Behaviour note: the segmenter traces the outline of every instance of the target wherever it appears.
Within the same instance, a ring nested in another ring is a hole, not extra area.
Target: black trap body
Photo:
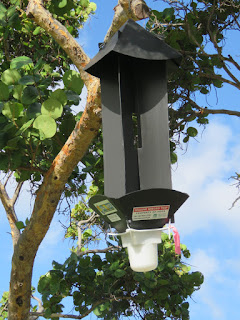
[[[104,163],[104,195],[96,195],[90,199],[89,206],[107,222],[119,232],[124,232],[128,227],[139,230],[161,228],[170,220],[174,221],[174,214],[189,196],[179,191],[172,190],[168,116],[167,85],[167,70],[172,70],[179,65],[181,55],[162,40],[147,31],[132,20],[128,20],[124,25],[86,66],[85,70],[91,74],[100,78],[101,86],[103,137]]]

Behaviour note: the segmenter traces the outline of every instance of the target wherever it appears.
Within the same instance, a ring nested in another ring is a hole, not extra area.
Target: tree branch
[[[141,0],[118,0],[118,4],[114,9],[115,12],[112,23],[104,39],[104,43],[108,42],[109,40],[117,31],[128,19],[132,19],[136,21],[144,19],[150,16],[149,15],[150,10],[146,4],[145,1]]]
[[[32,298],[38,302],[38,309],[36,313],[44,313],[44,308],[41,300],[38,298],[32,295]],[[28,320],[34,320],[38,319],[40,315],[31,315]]]
[[[110,246],[104,249],[92,249],[80,252],[78,256],[81,256],[86,255],[92,253],[105,253],[112,250],[118,250],[122,247],[116,246]]]
[[[11,200],[12,206],[14,206],[19,195],[24,182],[20,182],[20,184],[19,182],[16,188],[13,196]]]
[[[104,302],[109,301],[114,301],[129,300],[133,300],[133,297],[130,296],[129,298],[128,296],[118,297],[112,296],[111,298],[98,301],[92,305],[92,307],[86,312],[82,315],[76,315],[64,314],[54,313],[50,315],[50,318],[65,318],[78,319],[82,319],[89,315],[96,307]],[[44,316],[44,312],[30,312],[30,315],[38,316]]]
[[[100,300],[93,304],[91,308],[83,314],[81,315],[72,315],[60,314],[54,313],[49,317],[54,318],[67,318],[78,319],[82,319],[89,315],[98,305],[106,301],[104,300]],[[35,316],[34,315],[39,317],[40,316],[44,316],[44,312],[30,312],[30,316],[31,315]]]
[[[54,19],[50,12],[45,9],[43,5],[43,0],[30,0],[26,12],[27,16],[32,17],[35,22],[41,27],[50,35],[54,38],[54,39],[67,54],[72,61],[78,69],[85,84],[88,88],[88,82],[91,81],[92,76],[85,72],[83,69],[90,59],[89,58],[81,47],[68,31],[58,20]]]
[[[178,97],[188,101],[192,106],[193,107],[198,110],[203,114],[218,114],[233,115],[239,117],[240,117],[240,113],[239,111],[224,109],[215,109],[203,108],[201,107],[194,101],[189,97],[188,97],[178,94],[175,95],[178,96]],[[191,113],[191,111],[187,111],[186,113]],[[197,114],[195,113],[197,112],[193,111],[194,114]],[[198,113],[199,115],[199,112]]]
[[[14,208],[14,205],[12,201],[9,197],[7,192],[3,184],[0,181],[0,198],[6,213],[9,223],[11,230],[11,232],[13,244],[14,247],[16,245],[18,241],[20,236],[20,232],[16,226],[16,222],[18,221]]]
[[[77,221],[77,230],[78,234],[77,249],[77,255],[79,256],[81,255],[82,239],[82,233],[81,226],[82,224],[86,224],[90,222],[96,217],[96,213],[95,212],[88,218],[90,219],[79,221]]]

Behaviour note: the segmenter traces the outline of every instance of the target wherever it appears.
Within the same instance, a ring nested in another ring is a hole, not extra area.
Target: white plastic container
[[[156,268],[158,264],[158,253],[157,244],[161,242],[161,234],[163,229],[165,230],[166,228],[159,229],[155,229],[139,230],[129,228],[123,233],[117,234],[121,236],[122,242],[122,246],[128,248],[128,253],[130,264],[131,269],[137,272],[145,272],[150,271]]]

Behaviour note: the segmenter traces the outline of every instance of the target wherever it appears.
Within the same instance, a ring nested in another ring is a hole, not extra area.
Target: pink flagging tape
[[[176,254],[181,255],[180,241],[180,237],[177,229],[175,228],[177,227],[171,226],[169,227],[173,230],[174,234],[175,250]]]

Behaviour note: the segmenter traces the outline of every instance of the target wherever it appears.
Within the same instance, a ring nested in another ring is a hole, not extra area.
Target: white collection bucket
[[[122,241],[122,246],[128,248],[128,254],[130,263],[130,267],[137,272],[145,272],[150,271],[156,268],[158,264],[158,253],[157,244],[161,242],[161,234],[163,229],[158,229],[138,230],[129,228],[125,232],[120,234]]]

